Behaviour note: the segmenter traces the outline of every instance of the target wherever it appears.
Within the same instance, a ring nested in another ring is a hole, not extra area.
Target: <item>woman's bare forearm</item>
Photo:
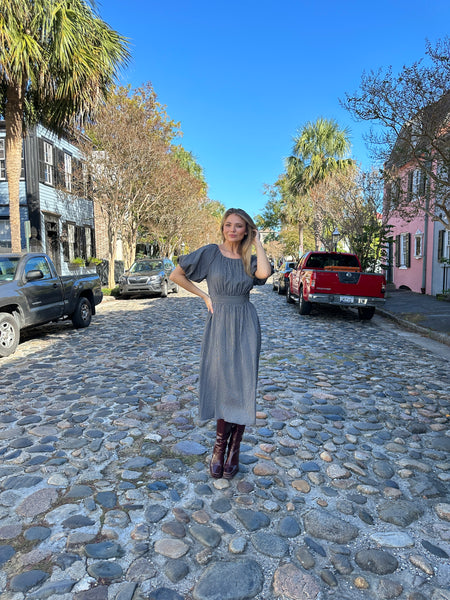
[[[257,267],[255,273],[255,277],[259,279],[265,279],[269,277],[272,273],[272,268],[268,260],[263,246],[259,236],[259,231],[255,237],[255,243],[257,262]]]
[[[193,282],[187,278],[185,273],[182,268],[178,265],[175,269],[170,276],[170,280],[174,282],[187,291],[203,299],[205,302],[209,311],[212,312],[212,306],[210,296],[199,287]]]

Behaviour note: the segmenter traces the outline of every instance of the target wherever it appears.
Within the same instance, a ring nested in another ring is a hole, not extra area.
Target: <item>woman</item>
[[[255,308],[249,301],[249,293],[253,285],[263,285],[272,271],[261,242],[259,233],[251,217],[244,210],[231,208],[226,211],[221,224],[222,244],[207,245],[190,254],[179,257],[177,266],[170,276],[171,280],[190,292],[202,298],[209,310],[202,344],[199,382],[200,394],[200,419],[217,419],[216,441],[210,465],[211,477],[231,479],[239,471],[239,450],[245,426],[256,423],[256,390],[260,349],[260,326]],[[205,292],[193,282],[207,281],[209,294]],[[253,244],[256,250],[256,256],[251,254]]]

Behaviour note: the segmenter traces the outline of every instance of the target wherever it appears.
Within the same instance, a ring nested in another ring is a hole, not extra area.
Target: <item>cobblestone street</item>
[[[215,435],[215,423],[197,421],[197,369],[206,308],[202,301],[182,291],[167,298],[105,299],[88,329],[74,330],[70,322],[49,325],[25,334],[15,355],[0,360],[0,595],[3,600],[257,600],[294,599],[378,600],[396,598],[407,600],[450,600],[450,503],[449,492],[450,348],[405,332],[378,315],[371,321],[359,321],[355,312],[321,309],[304,318],[267,284],[251,294],[261,320],[263,345],[261,358],[256,426],[246,428],[241,450],[240,473],[231,481],[209,477],[208,466]]]

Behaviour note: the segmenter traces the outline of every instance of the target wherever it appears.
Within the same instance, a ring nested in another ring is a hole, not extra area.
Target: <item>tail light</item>
[[[313,270],[311,274],[310,285],[310,289],[315,289],[316,283],[316,272],[314,271]]]

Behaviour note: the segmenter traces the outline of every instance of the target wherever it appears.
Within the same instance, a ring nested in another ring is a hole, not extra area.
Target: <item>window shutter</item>
[[[75,257],[79,257],[81,256],[80,249],[80,227],[75,225],[74,230],[74,239],[75,237],[74,246],[74,255]]]
[[[88,258],[87,255],[86,238],[86,234],[85,227],[80,227],[80,237],[81,255],[85,260]]]
[[[396,267],[400,267],[400,261],[401,249],[400,244],[401,240],[400,235],[397,235],[395,239],[395,265]]]
[[[419,182],[419,195],[421,196],[425,196],[427,178],[426,174],[427,173],[423,170],[420,171]]]
[[[95,228],[91,228],[91,247],[92,257],[96,257],[97,256],[96,252],[95,235]]]
[[[77,195],[81,195],[83,190],[83,183],[82,166],[80,160],[72,156],[72,191],[76,190]]]
[[[411,235],[412,234],[408,233],[405,236],[405,265],[408,269],[410,267],[411,249],[411,242],[410,244],[411,239]]]
[[[445,234],[445,230],[440,230],[438,233],[438,247],[437,258],[439,262],[444,256],[444,248]]]
[[[45,172],[44,151],[44,141],[42,138],[38,138],[38,149],[39,171],[39,182],[43,183],[44,181],[45,183]]]
[[[407,191],[407,200],[411,202],[413,191],[413,190],[414,171],[410,171],[408,174]]]
[[[54,148],[55,160],[55,185],[59,187],[64,187],[65,183],[64,170],[64,152],[58,148]]]

